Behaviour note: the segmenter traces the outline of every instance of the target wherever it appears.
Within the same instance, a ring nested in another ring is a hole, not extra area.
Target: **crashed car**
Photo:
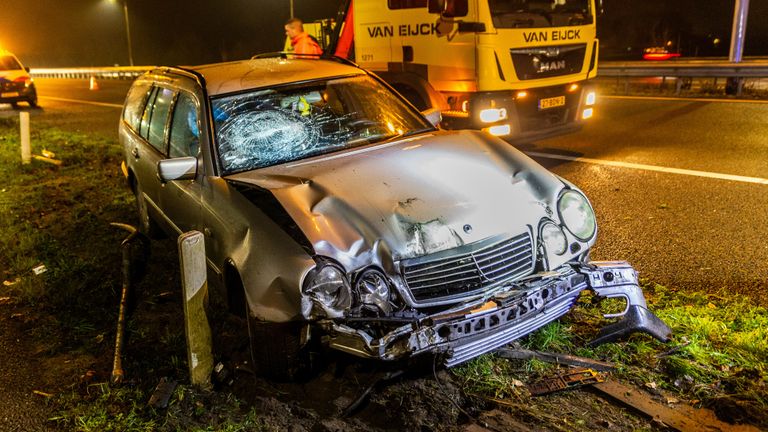
[[[502,140],[480,131],[445,131],[438,129],[439,111],[421,113],[372,74],[344,61],[275,57],[187,68],[158,68],[137,79],[128,93],[119,129],[125,152],[124,171],[136,196],[137,208],[143,231],[155,233],[162,229],[173,235],[195,230],[203,233],[208,267],[233,313],[245,314],[255,363],[264,374],[280,374],[296,366],[308,341],[321,339],[326,346],[368,359],[394,360],[431,352],[447,366],[459,364],[520,338],[569,312],[583,290],[591,290],[600,297],[622,297],[627,303],[619,321],[606,328],[600,337],[610,339],[638,329],[665,340],[670,330],[648,310],[633,267],[623,262],[588,262],[598,232],[590,202],[578,188],[550,172]]]

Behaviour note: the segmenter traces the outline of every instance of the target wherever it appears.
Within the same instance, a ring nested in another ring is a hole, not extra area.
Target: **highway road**
[[[738,292],[748,295],[763,306],[768,304],[768,103],[726,102],[623,98],[600,99],[596,117],[581,132],[518,146],[548,168],[583,188],[597,211],[600,233],[591,258],[601,260],[628,260],[649,280],[687,291],[699,290],[711,293]],[[87,80],[38,79],[42,110],[30,110],[34,117],[43,117],[51,124],[60,123],[88,133],[99,133],[115,139],[120,106],[128,86],[127,82],[101,81],[99,91],[89,91]],[[17,115],[7,106],[0,106],[0,116]]]

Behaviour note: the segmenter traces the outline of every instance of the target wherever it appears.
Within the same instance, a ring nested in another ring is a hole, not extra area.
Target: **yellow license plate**
[[[557,97],[547,98],[539,100],[539,109],[541,110],[558,107],[565,105],[565,96],[559,96]]]
[[[1,92],[0,97],[7,98],[14,97],[18,97],[20,93],[16,92],[5,92],[7,93],[2,93]]]

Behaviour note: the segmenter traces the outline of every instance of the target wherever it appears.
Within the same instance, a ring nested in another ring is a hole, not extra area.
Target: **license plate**
[[[565,105],[565,96],[559,96],[557,97],[547,98],[539,100],[539,109],[541,110],[558,107]]]
[[[0,93],[0,97],[5,98],[16,97],[20,96],[18,92],[7,92],[5,93]]]

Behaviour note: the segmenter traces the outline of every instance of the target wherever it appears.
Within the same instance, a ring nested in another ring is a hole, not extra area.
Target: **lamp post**
[[[129,62],[130,66],[134,66],[131,38],[130,31],[130,25],[128,9],[128,0],[122,0],[123,8],[123,12],[125,24],[127,42]],[[118,3],[119,0],[109,0],[110,3]]]

